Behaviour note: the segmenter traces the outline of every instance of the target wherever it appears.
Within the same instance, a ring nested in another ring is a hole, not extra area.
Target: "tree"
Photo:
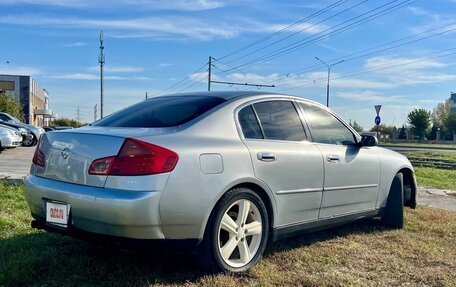
[[[407,139],[407,135],[405,126],[403,125],[400,130],[399,133],[398,139]]]
[[[444,101],[437,104],[437,105],[433,110],[431,116],[432,123],[433,127],[431,131],[430,138],[435,138],[437,130],[440,129],[441,137],[443,139],[452,139],[452,132],[447,129],[446,124],[446,120],[450,114],[451,112],[451,103],[450,99],[448,99]]]
[[[9,114],[17,118],[22,121],[24,121],[23,107],[21,103],[20,102],[19,97],[16,93],[12,92],[0,92],[0,112],[4,112]]]
[[[442,128],[445,124],[445,122],[447,118],[451,111],[451,103],[450,99],[448,99],[443,102],[438,103],[436,107],[433,110],[431,116],[432,121],[433,125]]]
[[[350,120],[350,125],[353,129],[359,133],[361,133],[363,131],[363,127],[360,125],[355,121],[354,120],[352,124]]]
[[[380,124],[378,127],[378,130],[381,134],[388,135],[391,137],[392,137],[393,130],[393,126],[388,126],[384,124]],[[377,130],[377,126],[375,125],[369,130],[372,132],[376,132]]]
[[[408,121],[412,126],[412,131],[414,135],[418,136],[420,140],[424,139],[424,136],[428,130],[430,126],[431,118],[431,113],[428,111],[424,109],[415,109],[409,113],[407,117]]]
[[[56,119],[52,121],[52,125],[55,126],[70,126],[76,128],[83,126],[78,122],[76,120],[65,118],[59,118],[61,119]]]
[[[446,119],[445,120],[444,124],[446,128],[449,132],[453,134],[453,141],[456,141],[456,112],[450,112]]]

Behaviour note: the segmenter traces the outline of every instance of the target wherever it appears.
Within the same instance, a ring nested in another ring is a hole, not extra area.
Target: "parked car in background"
[[[32,136],[31,143],[32,141],[32,146],[36,144],[38,141],[40,137],[45,131],[43,128],[34,125],[22,123],[22,122],[13,116],[7,113],[1,112],[0,113],[0,120],[1,120],[13,123],[21,126],[31,131]]]
[[[22,139],[22,137],[17,129],[12,128],[5,126],[0,125],[0,152],[8,148],[13,148],[21,145]]]
[[[197,257],[202,266],[213,271],[242,272],[254,266],[263,254],[268,241],[273,241],[302,232],[336,225],[367,217],[380,217],[385,225],[394,228],[403,228],[403,206],[415,207],[416,182],[412,165],[407,158],[393,151],[379,147],[374,136],[362,137],[335,113],[323,105],[298,97],[258,92],[201,92],[151,98],[106,117],[89,126],[77,129],[43,134],[35,152],[30,173],[25,180],[25,196],[34,219],[32,226],[75,236],[79,233],[126,239],[165,243],[175,247],[184,246],[196,251]]]
[[[61,130],[74,129],[74,127],[70,126],[55,126],[54,129],[57,130]]]
[[[36,144],[36,142],[34,142],[33,134],[32,133],[29,129],[25,128],[21,125],[20,125],[10,122],[0,120],[0,125],[6,126],[12,128],[17,129],[22,137],[22,145],[28,147],[32,146]]]
[[[44,126],[43,128],[45,131],[46,132],[57,130],[53,127],[49,126]]]

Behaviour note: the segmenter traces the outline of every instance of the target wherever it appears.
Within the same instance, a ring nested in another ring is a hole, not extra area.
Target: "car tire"
[[[402,173],[398,173],[394,178],[391,185],[388,197],[384,215],[382,216],[382,220],[385,225],[391,228],[398,229],[402,229],[404,225],[404,218],[403,214],[404,204],[403,176]]]
[[[267,245],[269,233],[269,222],[267,209],[263,201],[256,193],[249,189],[245,188],[236,188],[227,192],[219,201],[214,208],[207,225],[205,235],[198,251],[196,254],[199,265],[208,271],[215,273],[228,271],[236,273],[245,271],[256,265],[262,256]]]
[[[37,142],[36,136],[33,134],[32,133],[29,139],[30,140],[27,140],[22,142],[22,146],[29,147],[35,146]]]

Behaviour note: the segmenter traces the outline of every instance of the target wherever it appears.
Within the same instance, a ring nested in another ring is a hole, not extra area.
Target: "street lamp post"
[[[341,60],[337,62],[330,65],[328,65],[328,64],[317,57],[314,58],[316,59],[322,63],[328,68],[327,85],[327,107],[329,107],[329,94],[330,80],[330,76],[331,68],[336,65],[341,63],[345,61],[343,60]]]

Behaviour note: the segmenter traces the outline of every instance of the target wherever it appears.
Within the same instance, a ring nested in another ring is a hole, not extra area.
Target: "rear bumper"
[[[92,242],[95,242],[104,244],[108,243],[117,244],[122,247],[131,248],[138,248],[156,251],[159,252],[177,252],[192,253],[197,249],[201,241],[202,240],[196,239],[136,239],[121,237],[106,235],[85,231],[71,226],[65,230],[46,225],[45,219],[33,214],[34,219],[31,223],[31,227],[36,229],[45,230],[49,232],[56,233]]]
[[[164,239],[159,211],[160,191],[135,191],[94,187],[62,182],[30,175],[25,179],[25,196],[31,211],[35,218],[46,218],[45,207],[46,201],[51,200],[62,202],[70,205],[69,229],[73,228],[79,230],[104,235],[136,239]]]

